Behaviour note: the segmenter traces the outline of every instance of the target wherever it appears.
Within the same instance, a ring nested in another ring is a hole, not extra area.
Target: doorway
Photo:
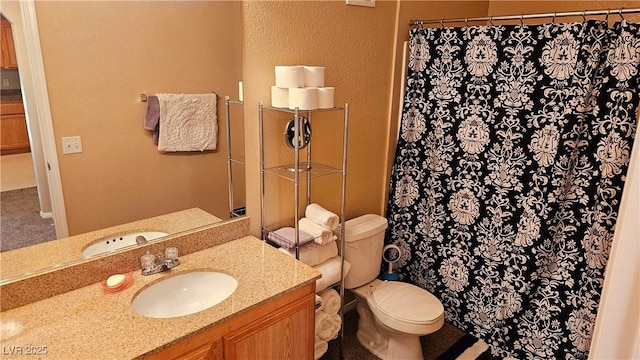
[[[37,201],[37,218],[33,221],[41,220],[48,221],[50,234],[51,222],[55,223],[53,239],[68,236],[62,191],[59,174],[55,141],[52,126],[48,101],[48,96],[40,47],[34,4],[30,2],[9,3],[3,7],[2,15],[10,22],[13,31],[11,38],[14,42],[14,47],[16,55],[16,64],[12,67],[19,68],[19,78],[18,95],[21,101],[18,101],[23,109],[28,131],[29,146],[31,151],[31,168],[35,177],[35,197]],[[3,165],[3,177],[7,177],[7,171],[11,167]]]
[[[49,202],[49,194],[42,191],[36,176],[37,165],[32,149],[31,141],[33,132],[29,129],[22,92],[12,24],[4,15],[0,13],[2,54],[0,66],[1,87],[0,92],[0,132],[1,136],[0,149],[0,163],[2,170],[0,174],[0,223],[1,234],[0,251],[7,251],[56,239],[55,227],[51,214],[45,207]]]

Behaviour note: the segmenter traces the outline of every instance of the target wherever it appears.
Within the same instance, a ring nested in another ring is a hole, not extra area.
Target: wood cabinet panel
[[[208,343],[201,346],[186,353],[179,355],[172,359],[177,360],[223,360],[223,355],[222,350],[223,348],[221,340],[213,343]]]
[[[0,38],[1,50],[2,54],[0,57],[0,66],[3,68],[18,68],[17,60],[14,43],[12,31],[10,22],[3,20],[1,22],[1,30]]]
[[[26,118],[24,114],[17,114],[13,115],[0,115],[0,152],[3,154],[12,154],[26,152],[30,152],[30,147],[28,131],[26,122]]]
[[[24,108],[22,101],[4,101],[0,102],[0,115],[8,115],[23,114],[25,113]]]
[[[313,359],[314,313],[314,297],[310,296],[297,301],[281,311],[275,312],[243,328],[224,336],[225,359],[290,359],[294,360],[301,359]]]

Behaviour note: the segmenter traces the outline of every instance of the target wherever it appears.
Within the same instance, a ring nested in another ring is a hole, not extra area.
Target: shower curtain
[[[403,251],[398,269],[401,279],[429,290],[443,301],[446,320],[486,341],[496,356],[524,359],[583,359],[587,357],[636,125],[640,39],[638,24],[620,21],[609,28],[607,22],[591,20],[577,23],[449,28],[413,28],[410,33],[410,50],[400,134],[393,168],[387,212],[389,223],[385,242],[397,244]]]

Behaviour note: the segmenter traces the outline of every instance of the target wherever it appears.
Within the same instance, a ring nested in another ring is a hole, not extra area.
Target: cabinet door
[[[4,20],[1,23],[1,33],[0,37],[1,49],[2,54],[0,58],[1,61],[0,66],[4,68],[17,68],[17,60],[15,50],[11,25],[8,21]]]
[[[147,357],[147,359],[154,360],[152,359],[164,360],[168,359],[175,360],[223,360],[223,352],[222,339],[212,342],[209,340],[197,336],[188,340],[187,340],[174,345],[154,355]]]
[[[225,359],[277,359],[281,360],[288,359],[313,359],[314,327],[315,316],[314,307],[314,296],[311,294],[292,303],[255,321],[224,336],[224,347]]]
[[[207,344],[203,345],[184,354],[182,354],[174,358],[174,360],[223,360],[222,351],[222,347],[221,340],[212,344]]]
[[[16,114],[14,115],[0,115],[0,151],[4,154],[27,152],[30,151],[29,137],[26,122],[25,114]]]

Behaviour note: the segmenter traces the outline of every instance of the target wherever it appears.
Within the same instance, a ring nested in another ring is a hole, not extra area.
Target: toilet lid
[[[437,321],[442,317],[444,310],[442,303],[436,297],[426,290],[411,284],[401,282],[391,281],[383,286],[376,288],[371,295],[369,299],[370,308],[377,314],[379,319],[385,322],[402,322],[414,325],[429,325]],[[387,323],[388,327],[394,324]]]

